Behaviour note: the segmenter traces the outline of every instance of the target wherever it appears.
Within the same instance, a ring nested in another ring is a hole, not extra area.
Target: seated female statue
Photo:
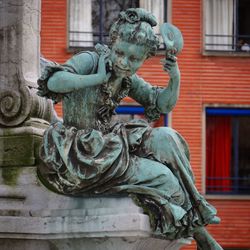
[[[156,53],[159,43],[158,39],[152,28],[157,24],[154,16],[142,9],[129,9],[120,14],[118,19],[112,26],[110,32],[111,47],[98,44],[95,52],[85,51],[74,56],[63,65],[53,64],[46,67],[42,77],[38,80],[39,88],[39,95],[52,99],[56,102],[62,101],[63,107],[63,122],[55,122],[46,130],[41,153],[41,157],[45,164],[39,168],[39,174],[45,185],[59,193],[70,195],[94,195],[111,194],[124,192],[132,195],[135,200],[149,215],[155,233],[169,239],[194,236],[200,249],[221,249],[214,239],[209,235],[204,226],[211,223],[217,223],[216,211],[198,192],[194,184],[194,180],[189,160],[189,152],[187,144],[180,134],[168,127],[152,128],[145,120],[132,120],[128,122],[111,124],[112,115],[122,99],[127,96],[131,97],[145,108],[145,116],[150,121],[157,120],[161,113],[165,114],[171,111],[175,105],[178,98],[180,85],[180,72],[176,60],[174,46],[163,63],[163,69],[168,72],[170,79],[165,88],[154,87],[140,77],[136,73],[145,60]]]

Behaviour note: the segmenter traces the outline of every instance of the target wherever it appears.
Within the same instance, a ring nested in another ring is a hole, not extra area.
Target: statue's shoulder
[[[103,44],[96,44],[94,50],[92,51],[82,51],[76,54],[69,59],[64,65],[64,66],[72,68],[75,73],[80,74],[86,75],[87,74],[92,74],[96,72],[98,65],[99,58],[101,54],[110,54],[110,50],[108,46]]]
[[[98,53],[95,51],[81,51],[73,56],[68,60],[66,62],[63,66],[73,68],[71,69],[75,72],[73,73],[84,75],[89,74],[93,74],[97,69],[99,57]]]
[[[73,55],[71,59],[68,60],[71,60],[72,58],[86,61],[87,60],[91,60],[98,61],[99,56],[97,52],[95,51],[81,51],[77,53],[78,54]]]

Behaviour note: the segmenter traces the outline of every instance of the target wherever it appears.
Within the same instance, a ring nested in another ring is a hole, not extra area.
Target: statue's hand
[[[98,64],[98,69],[97,74],[100,79],[101,82],[104,83],[102,82],[107,82],[109,79],[111,75],[111,73],[109,72],[107,72],[107,67],[106,67],[109,55],[108,53],[103,53],[102,55],[101,53]]]
[[[163,70],[167,72],[170,76],[171,77],[175,77],[179,75],[179,70],[177,62],[177,58],[172,54],[174,53],[168,53],[165,59],[161,59],[161,63],[163,66]]]

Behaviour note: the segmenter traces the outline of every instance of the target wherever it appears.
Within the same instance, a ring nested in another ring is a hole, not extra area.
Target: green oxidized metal
[[[46,130],[41,151],[41,157],[45,164],[39,168],[39,175],[45,185],[57,192],[69,195],[95,195],[125,193],[131,194],[138,205],[144,208],[145,212],[149,214],[154,233],[169,239],[193,236],[197,241],[199,249],[222,249],[205,229],[205,225],[218,222],[216,211],[198,192],[194,184],[194,180],[189,160],[189,150],[187,144],[181,135],[173,129],[165,127],[157,128],[151,128],[145,120],[134,120],[124,123],[111,124],[111,118],[116,107],[125,96],[129,96],[145,107],[145,114],[149,122],[158,119],[161,113],[165,114],[171,111],[175,105],[178,98],[180,85],[180,73],[175,57],[182,49],[183,41],[180,31],[172,25],[164,24],[161,29],[162,34],[166,47],[166,57],[163,61],[163,69],[169,74],[170,79],[166,88],[153,87],[141,78],[137,76],[136,72],[146,59],[154,55],[157,50],[159,42],[152,29],[157,23],[154,16],[142,9],[129,9],[121,14],[111,28],[110,33],[111,46],[97,45],[94,52],[83,52],[74,56],[63,65],[54,63],[47,66],[42,76],[38,81],[40,95],[63,103],[63,122],[54,123]]]

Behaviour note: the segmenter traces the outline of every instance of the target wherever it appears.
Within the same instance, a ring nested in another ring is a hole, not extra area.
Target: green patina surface
[[[161,113],[165,114],[171,111],[177,102],[180,86],[180,73],[176,59],[176,55],[181,51],[183,44],[181,32],[171,24],[163,24],[161,30],[166,47],[166,57],[162,59],[163,70],[167,72],[170,79],[165,88],[154,87],[136,74],[138,70],[145,60],[155,54],[159,45],[159,41],[152,28],[157,24],[155,17],[143,9],[130,9],[120,13],[117,21],[111,26],[110,35],[111,46],[97,45],[95,52],[85,51],[74,56],[63,65],[49,63],[38,82],[40,95],[63,103],[63,122],[53,123],[45,132],[41,154],[44,164],[39,167],[39,174],[46,186],[51,187],[58,192],[67,195],[91,195],[115,194],[125,192],[132,195],[136,201],[150,217],[151,223],[155,233],[169,239],[194,236],[200,249],[222,249],[203,227],[208,224],[218,223],[215,208],[206,202],[196,189],[189,159],[189,151],[187,143],[178,132],[170,128],[151,128],[145,120],[136,120],[120,123],[112,124],[112,117],[116,108],[125,96],[129,96],[145,107],[145,115],[148,121],[153,121],[159,119]]]

